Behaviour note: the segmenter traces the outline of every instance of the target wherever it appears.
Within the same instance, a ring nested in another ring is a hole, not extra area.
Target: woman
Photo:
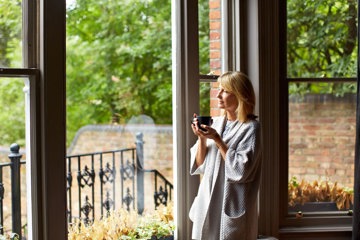
[[[191,129],[198,138],[196,143],[191,149],[191,164],[190,175],[203,174],[197,195],[190,210],[189,216],[193,223],[192,239],[217,240],[221,239],[238,240],[257,240],[257,224],[258,220],[257,205],[257,197],[260,180],[261,167],[260,126],[254,114],[255,102],[255,94],[251,82],[245,74],[236,71],[223,73],[218,79],[219,84],[218,105],[224,112],[223,116],[215,118],[211,126],[201,125],[205,130],[201,130],[198,126],[195,113]]]

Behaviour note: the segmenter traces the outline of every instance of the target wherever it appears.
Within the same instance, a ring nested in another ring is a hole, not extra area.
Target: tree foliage
[[[68,10],[67,21],[67,95],[68,129],[75,131],[83,125],[93,123],[109,123],[113,119],[119,119],[119,123],[124,123],[132,116],[143,114],[150,116],[158,123],[170,123],[172,119],[171,71],[171,2],[160,0],[115,1],[111,0],[77,0],[73,6]]]
[[[0,129],[0,145],[10,146],[10,144],[15,142],[24,147],[25,141],[25,101],[23,89],[24,87],[24,83],[23,79],[5,78],[0,78],[0,104],[1,108],[0,117],[1,128]]]
[[[288,77],[306,77],[310,78],[333,77],[356,77],[357,67],[357,0],[309,0],[305,1],[301,0],[289,0],[287,4],[287,73]],[[329,93],[338,95],[342,95],[349,92],[352,93],[356,92],[355,84],[343,83],[320,83],[314,84],[306,83],[290,85],[290,93]]]
[[[1,108],[0,115],[0,121],[1,125],[0,132],[0,145],[10,146],[11,143],[15,142],[21,145],[25,145],[25,102],[23,89],[24,87],[24,83],[22,79],[16,78],[0,78],[0,104]],[[22,28],[21,21],[21,1],[19,0],[8,1],[4,0],[0,0],[0,67],[17,67],[21,66],[22,59],[21,58],[21,32]]]
[[[72,134],[83,125],[91,123],[108,123],[113,119],[119,119],[119,123],[126,123],[132,116],[141,115],[148,115],[158,124],[172,124],[172,88],[171,25],[171,2],[160,0],[122,0],[118,1],[108,0],[77,0],[73,5],[69,6],[67,13],[67,90],[68,138],[72,139]],[[202,70],[209,67],[209,41],[209,22],[204,20],[208,17],[208,10],[201,12],[205,15],[201,17],[200,28],[202,46],[200,54],[202,61]],[[204,1],[200,5],[200,9],[208,9],[208,2]]]
[[[4,0],[0,0],[0,67],[21,67],[21,33],[22,29],[21,18],[22,18],[21,13],[21,0],[16,0],[10,1]]]

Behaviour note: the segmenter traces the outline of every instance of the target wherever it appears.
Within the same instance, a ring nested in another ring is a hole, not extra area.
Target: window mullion
[[[23,66],[26,68],[34,68],[38,67],[38,56],[37,52],[38,48],[37,31],[38,14],[37,1],[33,0],[23,0],[23,33],[22,31],[23,39]]]

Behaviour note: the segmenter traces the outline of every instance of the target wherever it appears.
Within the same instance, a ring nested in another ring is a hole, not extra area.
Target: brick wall
[[[136,134],[140,132],[143,133],[144,145],[144,167],[147,169],[158,169],[166,178],[172,182],[173,176],[172,166],[173,150],[172,126],[166,125],[141,124],[127,125],[89,125],[84,127],[79,130],[68,150],[68,155],[101,151],[114,150],[130,147],[135,147]]]
[[[330,95],[309,95],[302,98],[294,98],[290,99],[289,110],[289,175],[310,180],[328,179],[332,181],[348,187],[353,187],[354,173],[355,131],[356,121],[355,117],[356,107],[356,95],[349,95],[342,97],[337,97]]]
[[[91,125],[85,126],[78,131],[71,145],[68,149],[68,155],[114,150],[126,148],[131,148],[135,147],[136,136],[139,132],[143,134],[144,146],[144,169],[155,169],[165,176],[166,179],[173,183],[173,149],[172,126],[166,125],[142,124],[128,124],[126,125]],[[153,197],[155,184],[153,174],[147,173],[144,177],[144,186],[145,194],[144,198],[145,206],[145,211],[149,212],[154,209],[154,201]],[[117,191],[116,202],[117,207],[121,205],[121,200],[120,191]],[[76,193],[76,187],[73,190],[73,201],[78,201]],[[159,190],[159,186],[163,186],[163,182],[159,180],[157,190]],[[98,171],[99,167],[97,162],[95,162],[96,173]],[[76,209],[75,209],[73,214],[77,214]],[[95,181],[95,185],[99,182]],[[97,186],[94,187],[98,190]]]
[[[219,75],[221,72],[221,4],[219,0],[210,0],[209,3],[209,17],[210,37],[209,35],[210,41],[210,71],[214,73],[215,75]]]
[[[210,41],[210,54],[209,52],[210,60],[210,72],[216,75],[221,75],[221,0],[209,0],[209,17],[210,37],[209,35]],[[219,116],[221,113],[219,108],[217,108],[217,101],[216,96],[217,92],[215,88],[219,85],[216,83],[212,83],[212,88],[210,92],[210,104],[211,108],[210,113],[211,116]]]
[[[353,183],[354,170],[355,118],[356,96],[352,95],[338,98],[328,95],[310,95],[303,98],[290,98],[289,112],[289,177],[295,176],[299,179],[316,180],[325,178],[345,186],[352,187]],[[69,149],[69,153],[82,153],[107,150],[113,150],[121,148],[134,146],[136,132],[144,133],[144,155],[145,167],[158,169],[173,183],[173,150],[172,127],[160,125],[115,125],[95,126],[91,125],[80,129],[72,145]]]

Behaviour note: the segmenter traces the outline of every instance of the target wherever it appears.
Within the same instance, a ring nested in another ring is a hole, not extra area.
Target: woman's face
[[[227,111],[231,113],[235,112],[238,106],[238,102],[236,96],[232,93],[228,91],[226,91],[220,84],[218,93],[216,97],[218,98],[218,107]]]

